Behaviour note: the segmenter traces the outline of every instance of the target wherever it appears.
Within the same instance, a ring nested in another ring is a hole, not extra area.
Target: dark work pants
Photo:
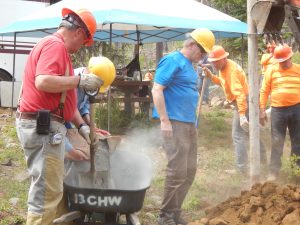
[[[194,124],[175,121],[171,121],[172,126],[173,130],[173,137],[169,138],[164,138],[164,142],[163,146],[168,160],[166,171],[166,175],[164,193],[161,210],[162,214],[167,213],[174,213],[174,216],[178,215],[181,211],[181,207],[184,200],[188,191],[194,180],[195,175],[197,166],[197,132]]]
[[[286,133],[288,127],[291,141],[291,154],[296,154],[294,155],[300,156],[300,103],[295,105],[286,107],[272,107],[271,114],[271,126],[272,144],[270,164],[270,172],[275,174],[279,173],[281,166],[281,157],[283,153],[283,150]],[[300,166],[300,160],[297,161],[298,166]]]

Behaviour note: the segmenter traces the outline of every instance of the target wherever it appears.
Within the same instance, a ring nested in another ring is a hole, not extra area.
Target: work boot
[[[165,214],[161,214],[158,219],[157,221],[159,225],[177,225],[174,220],[173,215],[172,213],[163,213]]]

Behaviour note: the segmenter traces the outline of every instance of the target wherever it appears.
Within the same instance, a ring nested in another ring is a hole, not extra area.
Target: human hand
[[[202,68],[204,72],[205,76],[211,79],[211,77],[214,75],[212,73],[208,68],[204,66],[203,68],[202,66]]]
[[[71,159],[69,160],[77,161],[88,160],[88,158],[82,151],[74,149],[73,149],[67,153],[66,154],[66,158]]]
[[[249,123],[245,115],[241,115],[243,116],[240,116],[240,125],[242,129],[246,132],[249,132]]]
[[[165,137],[171,137],[173,136],[173,132],[172,127],[170,120],[165,120],[167,121],[163,120],[165,121],[161,121],[161,128],[162,136]]]
[[[78,131],[87,142],[89,144],[91,144],[90,135],[90,128],[87,124],[83,124],[79,129]]]
[[[97,76],[91,73],[89,74],[81,74],[78,86],[82,88],[87,91],[94,91],[101,87],[102,86],[104,82]]]
[[[260,123],[262,126],[265,126],[265,124],[268,120],[267,115],[265,109],[260,109],[259,117]]]

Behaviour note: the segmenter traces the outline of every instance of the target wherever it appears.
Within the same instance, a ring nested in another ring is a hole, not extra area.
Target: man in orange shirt
[[[208,61],[212,63],[215,69],[219,71],[219,76],[213,75],[209,69],[203,66],[206,76],[210,78],[214,83],[220,85],[223,89],[227,100],[233,107],[232,135],[232,138],[234,143],[236,158],[236,166],[239,172],[243,174],[248,174],[248,156],[247,152],[249,140],[248,137],[249,126],[248,119],[248,105],[247,101],[248,97],[248,85],[246,75],[242,68],[238,64],[231,60],[227,58],[229,53],[225,51],[223,47],[216,45],[208,56]],[[266,161],[266,156],[264,147],[261,142],[261,160],[262,162]]]
[[[284,44],[276,47],[274,51],[274,60],[279,64],[274,65],[266,71],[260,92],[260,121],[261,125],[264,125],[267,118],[265,110],[269,95],[271,96],[270,104],[272,108],[271,113],[271,128],[272,140],[271,155],[268,180],[275,180],[279,173],[281,166],[281,159],[287,127],[289,131],[291,142],[291,154],[295,154],[296,156],[300,156],[300,79],[300,65],[292,63],[291,59],[293,54],[292,50],[288,45]],[[299,167],[300,165],[300,160],[296,160]]]
[[[269,66],[273,66],[271,65],[275,63],[273,56],[274,50],[276,46],[275,42],[273,41],[272,43],[268,43],[267,46],[266,52],[267,50],[267,52],[263,54],[261,59],[262,71],[262,75],[264,75]]]

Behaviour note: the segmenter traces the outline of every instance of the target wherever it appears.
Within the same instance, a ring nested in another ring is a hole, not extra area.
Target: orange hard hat
[[[275,48],[274,53],[274,60],[278,62],[283,62],[291,58],[293,54],[292,48],[290,47],[286,44],[282,45],[280,45]]]
[[[93,38],[95,34],[97,27],[96,20],[92,13],[89,10],[85,9],[81,9],[74,11],[68,8],[63,8],[62,11],[62,16],[65,17],[66,15],[73,14],[77,15],[81,20],[86,27],[82,27],[87,30],[88,36],[86,46],[90,46],[94,43]]]
[[[208,61],[211,62],[220,60],[227,57],[229,54],[229,53],[225,51],[223,47],[219,45],[214,45],[216,46],[213,46],[212,50],[209,54],[208,57]]]

